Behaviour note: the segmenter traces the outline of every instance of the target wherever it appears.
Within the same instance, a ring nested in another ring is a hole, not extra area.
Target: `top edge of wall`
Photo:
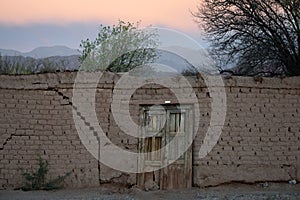
[[[62,88],[70,89],[74,88],[74,83],[83,85],[88,88],[90,84],[98,84],[98,87],[105,88],[111,88],[115,85],[124,73],[116,74],[110,72],[106,72],[102,74],[101,72],[60,72],[58,73],[49,73],[26,75],[0,75],[0,89],[33,89],[38,90]],[[218,84],[213,81],[214,79],[223,82],[225,87],[241,87],[258,88],[289,89],[300,89],[300,76],[296,77],[286,77],[282,78],[276,77],[252,77],[230,76],[222,76],[216,75],[214,76],[207,76],[211,78],[210,87],[220,87],[220,84]],[[206,87],[206,83],[207,78],[203,78],[203,76],[188,76],[186,77],[180,76],[175,77],[180,82],[181,79],[187,79],[193,87]]]

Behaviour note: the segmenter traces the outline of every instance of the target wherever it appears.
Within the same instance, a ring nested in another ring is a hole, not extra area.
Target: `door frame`
[[[159,105],[164,107],[164,110],[159,110],[164,112],[166,122],[163,129],[162,137],[162,141],[161,146],[165,145],[168,141],[168,132],[166,127],[168,127],[170,122],[169,115],[175,112],[182,113],[180,109],[186,110],[189,118],[185,122],[185,126],[188,130],[188,137],[193,138],[194,132],[194,104],[186,104],[182,105],[176,104],[166,104],[164,105]],[[193,170],[192,166],[193,160],[193,151],[192,149],[193,145],[189,146],[187,151],[183,154],[185,155],[184,162],[184,172],[186,172],[184,175],[187,180],[186,184],[181,188],[188,188],[192,187],[193,181]],[[169,164],[165,167],[153,172],[154,175],[159,177],[159,189],[172,189],[163,181],[167,180],[166,176]],[[140,105],[140,115],[139,119],[141,120],[140,123],[141,127],[139,131],[139,135],[142,136],[144,131],[143,128],[145,118],[144,114],[152,105]],[[146,173],[140,173],[137,177],[137,186],[143,189],[145,188],[145,184],[146,178],[145,180]],[[138,151],[141,152],[143,151],[145,139],[139,137]],[[140,154],[138,161],[138,167],[145,168],[145,159]],[[167,160],[162,158],[161,162],[170,162]],[[161,156],[165,156],[167,152],[163,152]],[[175,165],[178,160],[170,165]]]

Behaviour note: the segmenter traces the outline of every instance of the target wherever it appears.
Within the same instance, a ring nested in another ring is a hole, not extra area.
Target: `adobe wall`
[[[217,144],[207,156],[201,159],[198,154],[210,122],[212,98],[209,91],[201,77],[187,77],[198,98],[198,102],[192,102],[187,88],[183,86],[175,89],[186,99],[186,104],[199,103],[200,109],[199,128],[193,144],[193,186],[207,186],[236,181],[250,183],[264,181],[286,181],[292,179],[300,180],[300,77],[282,78],[223,77],[227,100],[227,113],[221,136]],[[0,188],[16,188],[22,185],[23,178],[21,174],[22,170],[33,170],[38,168],[38,155],[49,162],[49,178],[54,178],[67,172],[72,171],[71,175],[65,180],[65,187],[87,187],[98,186],[103,183],[119,183],[129,185],[136,185],[136,175],[123,173],[113,170],[98,162],[87,150],[80,140],[74,123],[73,114],[74,108],[83,120],[88,117],[83,111],[77,110],[72,101],[72,92],[76,73],[51,73],[47,74],[16,76],[0,76]],[[138,148],[138,140],[124,133],[115,121],[111,111],[111,106],[114,87],[122,75],[117,75],[106,73],[97,84],[96,99],[96,111],[99,124],[110,140],[115,144],[127,150],[136,152]],[[168,89],[158,85],[149,84],[135,91],[130,100],[130,112],[133,120],[139,124],[139,105],[163,104],[166,98],[176,103],[177,99],[173,92]],[[124,87],[121,93],[125,95],[129,92]],[[221,88],[215,87],[216,92]]]

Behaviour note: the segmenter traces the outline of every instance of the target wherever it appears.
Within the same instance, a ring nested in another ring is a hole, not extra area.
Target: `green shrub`
[[[20,189],[25,190],[23,191],[38,190],[48,190],[59,189],[63,188],[63,183],[66,177],[67,177],[72,173],[70,172],[69,172],[62,176],[58,176],[58,177],[49,181],[46,181],[46,174],[47,174],[49,170],[47,161],[44,161],[40,156],[39,159],[39,167],[37,171],[32,173],[24,172],[22,174],[25,179],[26,180],[24,184]]]

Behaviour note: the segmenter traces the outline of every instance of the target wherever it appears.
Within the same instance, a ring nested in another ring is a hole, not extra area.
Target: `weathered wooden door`
[[[154,171],[141,174],[138,177],[138,183],[141,188],[157,188],[164,189],[187,188],[192,186],[192,151],[190,143],[193,131],[193,124],[192,111],[190,106],[167,106],[163,108],[159,107],[155,108],[143,107],[141,113],[141,120],[143,120],[143,127],[141,133],[142,138],[140,140],[140,152],[143,152],[145,156],[141,156],[139,160],[139,167],[148,171]],[[163,165],[168,167],[160,169]],[[162,147],[166,147],[163,151]]]

